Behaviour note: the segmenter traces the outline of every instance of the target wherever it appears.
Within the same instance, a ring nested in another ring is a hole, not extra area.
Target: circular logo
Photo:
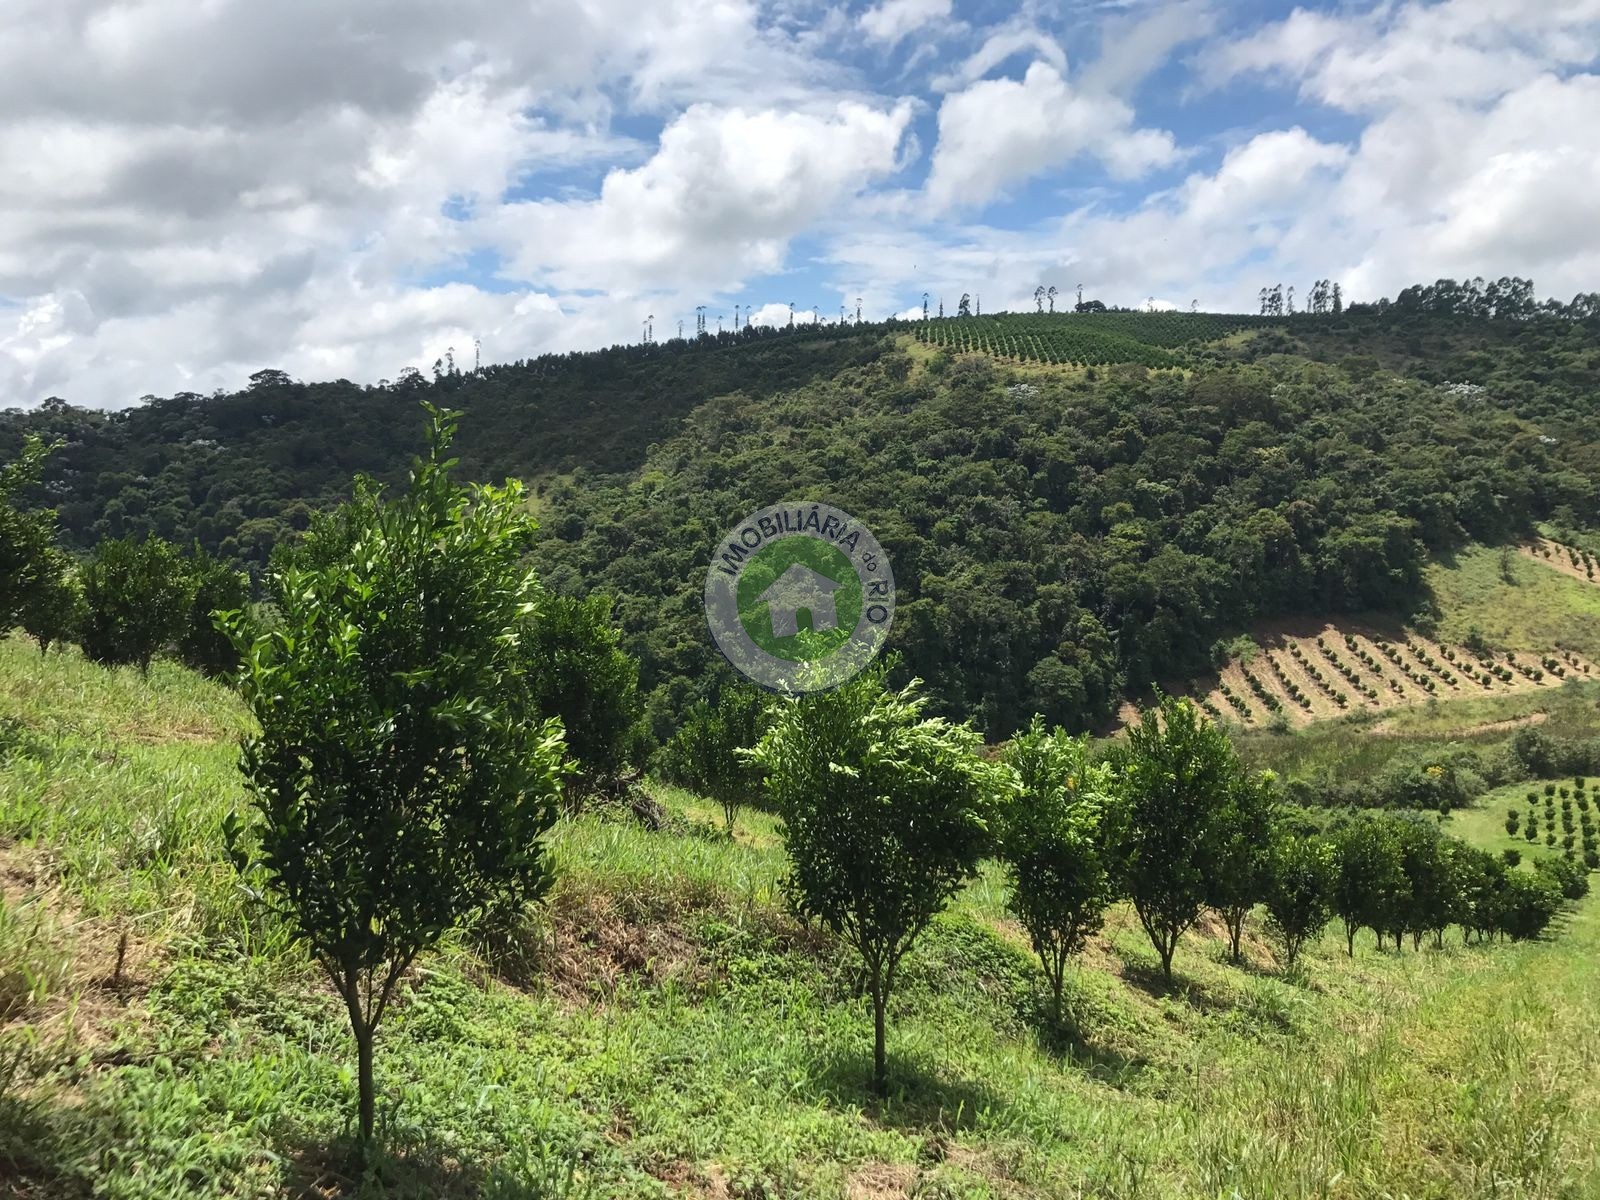
[[[887,556],[871,532],[843,510],[819,503],[784,503],[753,512],[721,538],[714,549],[705,587],[705,608],[712,637],[731,665],[760,687],[788,693],[823,691],[840,685],[862,670],[885,644],[892,622],[895,600],[894,580]]]

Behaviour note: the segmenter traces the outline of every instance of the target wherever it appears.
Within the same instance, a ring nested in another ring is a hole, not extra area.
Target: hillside
[[[260,572],[274,546],[347,491],[356,470],[396,481],[419,446],[423,400],[466,410],[458,450],[469,478],[528,478],[545,532],[540,567],[557,591],[611,593],[630,649],[642,659],[653,736],[667,737],[691,699],[716,690],[724,668],[705,637],[699,599],[709,543],[733,520],[780,497],[825,499],[868,521],[892,557],[901,594],[891,641],[947,709],[1001,738],[1039,712],[1074,729],[1101,728],[1125,698],[1213,670],[1217,643],[1276,620],[1420,619],[1435,608],[1429,564],[1481,545],[1519,544],[1542,530],[1576,538],[1600,501],[1600,438],[1590,399],[1600,384],[1600,327],[1594,321],[1485,319],[1396,310],[1278,318],[1162,313],[1044,314],[732,334],[535,360],[377,387],[295,383],[267,372],[239,395],[170,398],[110,416],[60,406],[0,416],[0,454],[33,429],[66,439],[45,480],[68,544],[83,551],[105,536],[154,534],[207,547]],[[1025,361],[1017,346],[991,344],[997,328],[1060,345]],[[1012,354],[954,353],[937,342]]]
[[[893,1011],[891,1094],[880,1103],[865,1095],[869,1018],[837,946],[788,917],[774,888],[785,863],[768,817],[743,816],[732,842],[714,831],[712,807],[680,792],[658,791],[673,820],[662,834],[598,812],[562,822],[554,839],[558,884],[541,916],[511,945],[456,938],[413,971],[382,1039],[387,1155],[364,1190],[345,1165],[349,1052],[337,1003],[272,921],[250,913],[223,857],[219,822],[239,796],[233,739],[246,720],[231,694],[164,662],[146,680],[11,641],[0,645],[0,1194],[23,1197],[578,1196],[820,1197],[1319,1196],[1585,1197],[1600,1186],[1600,1092],[1596,1091],[1597,904],[1587,900],[1550,941],[1377,953],[1363,936],[1350,963],[1335,932],[1308,950],[1304,974],[1284,976],[1253,922],[1243,969],[1228,966],[1210,927],[1184,941],[1178,987],[1161,987],[1150,947],[1128,911],[1118,907],[1068,983],[1077,1037],[1064,1039],[1042,1016],[1037,966],[1008,915],[1000,873],[989,868],[915,950]]]

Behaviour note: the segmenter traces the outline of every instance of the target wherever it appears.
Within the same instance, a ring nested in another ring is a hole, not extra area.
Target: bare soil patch
[[[1253,633],[1259,650],[1244,661],[1232,660],[1218,672],[1163,687],[1166,694],[1191,696],[1214,719],[1258,729],[1281,719],[1292,728],[1362,712],[1385,712],[1437,701],[1535,692],[1559,688],[1566,678],[1600,677],[1596,664],[1566,649],[1481,656],[1462,646],[1445,644],[1396,625],[1287,619],[1264,624]],[[1138,719],[1139,705],[1129,701],[1120,707],[1117,719],[1121,728]],[[1309,702],[1309,708],[1290,694],[1291,682]],[[1485,732],[1514,726],[1495,723],[1473,728]],[[1564,676],[1545,666],[1545,659],[1555,659]],[[1495,670],[1511,672],[1509,681],[1494,674]],[[1533,723],[1534,718],[1518,718],[1518,723]]]

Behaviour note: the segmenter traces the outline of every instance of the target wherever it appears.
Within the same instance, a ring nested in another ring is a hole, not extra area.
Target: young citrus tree
[[[1166,697],[1157,709],[1145,710],[1118,755],[1121,796],[1115,845],[1126,892],[1159,958],[1165,980],[1172,981],[1172,958],[1182,933],[1194,924],[1207,901],[1215,852],[1242,771],[1227,736],[1186,699]]]
[[[74,641],[80,636],[85,616],[83,589],[76,567],[68,555],[52,548],[43,560],[34,585],[23,600],[18,617],[25,632],[39,645],[41,654],[46,654],[51,644]]]
[[[1365,813],[1340,824],[1332,833],[1338,869],[1332,908],[1344,924],[1348,955],[1352,957],[1356,930],[1367,926],[1374,930],[1381,950],[1385,930],[1395,927],[1397,914],[1404,911],[1409,902],[1409,888],[1398,839],[1391,823],[1383,818]]]
[[[190,609],[178,638],[178,653],[188,666],[209,676],[220,676],[236,670],[240,662],[238,650],[227,630],[217,623],[216,614],[244,610],[249,598],[249,582],[246,576],[203,550],[197,542],[186,566],[190,581]]]
[[[1292,970],[1304,945],[1320,934],[1332,918],[1332,901],[1337,878],[1337,864],[1333,846],[1323,837],[1279,829],[1272,840],[1268,851],[1264,895],[1269,927],[1284,944],[1286,967]]]
[[[638,690],[639,662],[620,648],[617,629],[612,621],[612,600],[606,595],[595,595],[584,599],[546,594],[540,600],[539,612],[525,641],[527,670],[541,711],[562,718],[569,755],[575,764],[578,782],[584,790],[609,790],[628,765],[642,708]]]
[[[1275,776],[1268,772],[1252,775],[1239,772],[1217,825],[1212,857],[1206,876],[1206,903],[1222,917],[1228,931],[1231,958],[1236,964],[1241,958],[1241,943],[1244,921],[1257,903],[1265,899],[1270,880],[1270,861],[1274,828],[1278,820]]]
[[[0,637],[10,630],[30,608],[36,610],[43,593],[60,574],[61,560],[55,545],[56,524],[54,511],[27,505],[24,494],[39,482],[45,460],[54,447],[45,445],[37,436],[29,436],[16,460],[0,465]]]
[[[1003,760],[1016,774],[1019,788],[1001,808],[998,823],[1000,850],[1010,877],[1012,911],[1028,933],[1051,988],[1054,1016],[1060,1020],[1065,966],[1099,927],[1117,892],[1108,839],[1110,824],[1106,811],[1115,803],[1113,771],[1109,764],[1091,763],[1087,738],[1073,738],[1060,728],[1047,732],[1042,719],[1036,716],[1030,728],[1011,741]]]
[[[101,542],[81,571],[85,608],[81,642],[87,657],[106,665],[135,664],[146,674],[155,655],[181,636],[189,619],[194,587],[187,565],[173,545],[153,536],[144,540],[112,539]]]
[[[917,937],[975,871],[989,842],[989,818],[997,798],[1011,786],[1010,772],[980,757],[981,739],[971,728],[922,715],[926,702],[915,683],[898,692],[889,690],[882,664],[833,691],[809,694],[778,705],[772,725],[753,754],[766,771],[769,795],[779,813],[791,868],[785,884],[798,911],[819,921],[858,950],[865,964],[874,1018],[873,1086],[880,1094],[886,1090],[885,1014],[898,967]]]
[[[281,620],[271,632],[251,637],[240,613],[230,617],[243,661],[238,683],[261,728],[243,744],[242,767],[258,815],[251,832],[228,823],[235,864],[250,871],[244,848],[253,842],[273,900],[344,1001],[358,1053],[360,1135],[365,1148],[374,1130],[373,1039],[401,975],[449,929],[477,913],[537,897],[548,881],[541,835],[554,823],[564,754],[559,721],[542,717],[520,664],[537,605],[536,582],[524,562],[534,528],[517,485],[464,490],[451,483],[444,454],[454,430],[454,415],[430,409],[430,456],[414,468],[408,492],[390,500],[366,484],[341,514],[310,534],[313,544],[271,581]]]
[[[703,700],[691,707],[667,747],[664,758],[672,776],[685,786],[718,803],[723,809],[726,829],[731,834],[739,807],[758,795],[763,787],[761,766],[740,751],[756,746],[767,727],[766,700],[752,688],[725,686],[715,705]]]

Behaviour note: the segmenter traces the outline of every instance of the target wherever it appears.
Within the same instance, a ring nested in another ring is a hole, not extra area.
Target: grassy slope
[[[795,927],[777,899],[783,861],[771,820],[751,816],[731,843],[710,829],[711,807],[668,791],[678,828],[663,835],[589,816],[563,825],[554,841],[562,880],[542,917],[500,961],[525,987],[497,978],[463,940],[418,969],[379,1044],[391,1155],[380,1167],[390,1195],[1105,1196],[1585,1196],[1600,1190],[1600,1032],[1589,999],[1600,992],[1600,924],[1590,903],[1557,942],[1394,955],[1362,946],[1351,964],[1334,937],[1314,948],[1303,977],[1283,979],[1258,940],[1245,970],[1224,965],[1217,940],[1192,935],[1180,952],[1181,989],[1167,994],[1153,980],[1154,958],[1128,912],[1116,911],[1070,987],[1080,1038],[1059,1036],[1042,1016],[1034,965],[1003,916],[1004,884],[992,869],[964,893],[910,962],[891,1028],[893,1095],[880,1105],[865,1098],[870,1025],[847,962],[824,938]],[[250,915],[221,860],[217,824],[238,795],[231,741],[245,720],[227,694],[163,664],[147,682],[13,643],[0,645],[0,877],[0,1007],[10,1012],[0,1053],[0,1195],[138,1197],[328,1195],[352,1185],[342,1164],[352,1058],[338,1009],[272,924]],[[122,977],[112,980],[118,936],[131,937]]]
[[[1475,626],[1492,645],[1502,649],[1548,652],[1552,646],[1566,646],[1590,658],[1600,656],[1600,586],[1568,576],[1522,555],[1510,556],[1511,582],[1501,575],[1501,550],[1476,546],[1457,555],[1449,562],[1430,565],[1426,580],[1443,615],[1439,635],[1453,642],[1462,641]]]

